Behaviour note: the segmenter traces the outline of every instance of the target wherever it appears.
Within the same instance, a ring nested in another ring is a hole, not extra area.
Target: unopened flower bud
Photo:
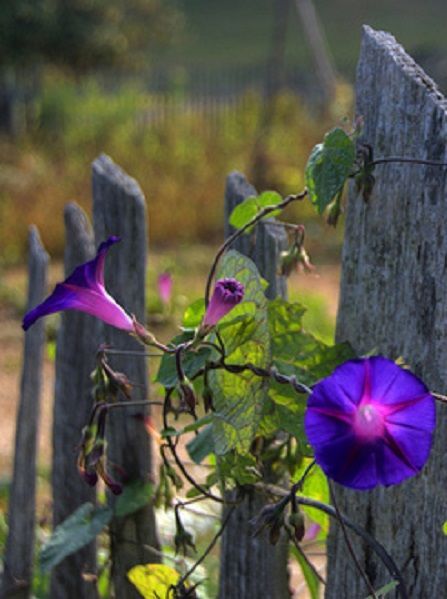
[[[281,528],[283,524],[283,512],[290,498],[286,497],[275,503],[264,506],[260,512],[251,522],[254,528],[253,536],[257,536],[266,528],[278,527]],[[276,531],[273,536],[275,537]]]
[[[233,278],[224,278],[217,281],[201,325],[200,327],[199,334],[204,335],[208,333],[219,321],[222,318],[232,310],[235,306],[241,302],[244,296],[244,286],[240,282]]]
[[[105,466],[103,460],[97,465],[97,471],[106,485],[109,489],[114,495],[118,495],[122,493],[123,489],[122,484],[112,478],[106,471]]]
[[[341,199],[340,194],[330,205],[328,209],[327,220],[326,218],[327,223],[335,228],[337,226],[338,220],[342,212]]]
[[[185,379],[179,383],[178,389],[180,397],[181,404],[180,405],[181,409],[186,408],[192,413],[194,413],[197,402],[194,388],[192,383],[185,377]]]
[[[205,386],[202,393],[203,400],[205,413],[207,413],[211,410],[213,409],[213,395],[211,389],[207,386]]]
[[[301,246],[299,256],[299,261],[303,268],[305,272],[310,273],[314,272],[315,268],[313,264],[311,263],[310,258],[308,254],[303,246]]]
[[[154,336],[140,323],[136,319],[133,315],[133,331],[135,335],[143,344],[148,345],[153,344],[156,340]]]
[[[289,525],[292,527],[294,536],[297,542],[301,542],[305,534],[305,524],[304,517],[301,511],[297,511],[293,512],[289,515],[288,520]]]
[[[158,290],[159,296],[163,304],[167,305],[170,303],[172,292],[172,276],[168,271],[161,273],[158,277]]]
[[[106,374],[109,380],[109,391],[111,395],[116,396],[120,390],[126,398],[126,399],[130,400],[131,398],[132,385],[129,380],[126,374],[113,370],[108,363],[104,362],[103,366]]]
[[[98,478],[96,471],[92,470],[93,471],[85,470],[79,470],[80,473],[85,482],[90,486],[94,486],[97,484]]]
[[[284,519],[282,513],[281,516],[276,519],[270,528],[269,536],[269,540],[270,544],[275,545],[276,545],[279,540],[281,535],[281,531],[284,524]]]
[[[282,276],[289,277],[292,273],[296,269],[298,265],[299,257],[298,248],[294,245],[288,250],[286,250],[280,253],[280,273]]]

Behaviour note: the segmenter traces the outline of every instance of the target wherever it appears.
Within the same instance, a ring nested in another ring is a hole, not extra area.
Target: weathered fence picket
[[[107,258],[106,275],[108,289],[112,296],[141,322],[145,322],[145,302],[147,241],[146,208],[144,196],[137,182],[128,176],[104,154],[93,163],[93,206],[95,237],[98,243],[113,234],[122,238],[119,250],[112,250]],[[153,507],[149,505],[125,518],[115,518],[111,524],[112,572],[116,598],[139,599],[141,594],[127,581],[126,572],[134,565],[157,561],[148,546],[158,547]],[[149,481],[151,476],[151,452],[150,441],[142,416],[148,414],[148,410],[140,407],[111,411],[108,422],[109,462],[119,467],[128,481]],[[112,367],[125,373],[131,382],[136,383],[133,392],[133,400],[146,399],[148,395],[148,367],[145,357],[127,356],[114,356],[110,360]],[[141,351],[141,346],[127,334],[107,326],[102,326],[97,342],[105,342],[119,349]]]
[[[95,502],[96,491],[82,480],[77,470],[77,451],[81,437],[82,429],[86,425],[92,405],[90,374],[95,366],[95,354],[97,347],[97,336],[94,331],[98,326],[97,319],[76,311],[68,311],[61,314],[61,322],[57,340],[53,434],[52,478],[53,500],[53,525],[57,526],[85,502]],[[96,586],[90,577],[84,577],[83,574],[94,573],[96,568],[96,543],[92,542],[74,554],[70,555],[52,570],[51,587],[51,596],[60,599],[94,599],[97,595]],[[87,218],[81,208],[73,202],[66,206],[64,213],[66,236],[64,262],[65,276],[69,275],[75,267],[93,258],[95,252],[93,232]]]
[[[31,588],[33,569],[35,523],[37,442],[39,423],[40,400],[43,371],[43,354],[45,339],[43,322],[39,322],[25,334],[23,363],[16,431],[13,478],[10,493],[8,519],[9,529],[5,552],[1,596],[6,598],[27,599],[31,596]],[[42,245],[37,228],[31,226],[29,233],[29,263],[28,272],[29,280],[27,306],[30,310],[41,302],[46,292],[48,263],[49,259]]]
[[[402,357],[431,388],[441,393],[447,390],[447,226],[447,171],[443,167],[400,163],[376,165],[376,182],[371,199],[366,204],[352,186],[350,193],[343,256],[341,296],[337,325],[338,341],[348,340],[360,354],[374,348],[392,358]],[[433,451],[428,465],[420,476],[393,488],[360,493],[338,488],[337,493],[341,509],[372,534],[389,550],[402,570],[410,598],[442,597],[447,590],[447,538],[441,531],[447,512],[446,490],[447,486],[447,414],[445,408],[438,411],[437,433]],[[364,118],[362,141],[374,148],[375,158],[391,156],[447,161],[447,100],[440,94],[435,84],[405,52],[391,35],[365,27],[356,83],[357,102],[356,113]],[[328,581],[326,598],[361,597],[368,594],[347,550],[340,529],[334,524],[328,543]],[[351,535],[356,555],[376,589],[389,580],[381,564],[374,560],[370,550]]]
[[[285,599],[289,598],[287,565],[288,551],[288,543],[284,538],[274,547],[262,536],[253,538],[252,522],[266,503],[266,499],[254,492],[247,490],[244,500],[235,510],[222,536],[220,577],[219,582],[219,598],[237,597],[239,599],[251,599],[255,597],[274,597],[278,599]],[[276,295],[286,296],[286,280],[278,274],[279,253],[287,247],[287,235],[283,228],[274,225],[267,220],[256,227],[255,235],[243,236],[236,241],[234,248],[253,259],[262,275],[269,284],[265,294],[272,300]],[[235,172],[228,176],[225,197],[225,239],[234,231],[227,222],[234,207],[247,197],[258,194],[242,174]]]

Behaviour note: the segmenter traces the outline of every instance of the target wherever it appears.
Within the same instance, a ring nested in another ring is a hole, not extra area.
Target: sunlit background
[[[147,314],[149,322],[163,338],[174,332],[185,305],[203,292],[204,276],[223,233],[223,198],[226,175],[233,170],[243,171],[258,190],[275,189],[284,195],[302,190],[304,183],[303,169],[311,149],[334,124],[350,128],[353,114],[353,85],[363,23],[392,32],[443,89],[447,89],[447,2],[441,0],[234,0],[6,0],[0,4],[0,344],[0,408],[3,416],[0,437],[0,491],[3,503],[10,474],[22,346],[20,319],[24,310],[27,279],[26,264],[28,226],[36,223],[51,258],[50,282],[61,279],[64,242],[63,205],[73,199],[91,213],[91,163],[102,151],[139,181],[147,199],[150,235]],[[307,322],[325,341],[332,337],[337,303],[339,263],[343,221],[335,231],[307,205],[301,204],[286,216],[307,226],[307,247],[317,268],[315,275],[293,274],[290,280],[291,298],[301,300],[308,308]],[[48,491],[54,346],[57,317],[47,320],[47,351],[40,454],[40,510],[44,514]],[[156,283],[158,275],[168,269],[173,275],[173,291],[167,307],[160,299]],[[0,515],[0,542],[5,527]]]

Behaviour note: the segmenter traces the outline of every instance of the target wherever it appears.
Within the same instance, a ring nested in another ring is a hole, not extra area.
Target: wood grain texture
[[[447,172],[444,168],[405,164],[376,166],[376,184],[370,201],[366,204],[352,186],[349,196],[344,247],[340,304],[337,322],[337,341],[348,340],[359,353],[375,349],[391,358],[403,356],[414,372],[422,377],[431,389],[443,393],[447,392],[447,220]],[[358,493],[337,487],[341,510],[372,534],[387,548],[403,572],[410,598],[444,597],[447,586],[447,537],[441,533],[447,512],[447,411],[444,405],[439,410],[435,445],[428,465],[420,475],[396,487]],[[446,143],[447,139],[446,101],[434,84],[396,42],[391,35],[365,27],[357,73],[356,91],[357,99],[356,112],[365,119],[363,140],[374,148],[375,158],[393,155],[447,161]],[[339,528],[334,524],[329,538],[327,598],[362,597],[368,594],[348,554]],[[352,537],[357,555],[376,589],[390,578],[368,548]]]
[[[10,493],[8,520],[9,528],[4,559],[4,569],[1,592],[1,596],[6,598],[25,599],[31,597],[31,588],[33,565],[35,524],[37,440],[39,425],[40,399],[42,383],[43,353],[45,341],[44,322],[40,319],[25,334],[19,406],[17,416],[13,475]],[[37,228],[33,226],[29,232],[29,257],[28,274],[29,278],[27,310],[32,309],[42,301],[46,292],[48,263],[49,259],[42,245]]]
[[[109,157],[102,155],[93,164],[93,207],[95,236],[98,243],[111,235],[119,235],[123,241],[110,252],[107,259],[105,279],[108,291],[128,312],[134,314],[140,322],[145,323],[146,257],[147,251],[146,203],[142,192],[136,181],[123,172]],[[127,581],[126,574],[133,565],[157,561],[145,545],[158,547],[153,507],[150,505],[127,517],[113,520],[111,527],[114,593],[120,599],[139,599],[141,594]],[[151,476],[151,453],[150,440],[142,418],[149,411],[142,408],[128,408],[112,411],[109,417],[107,437],[109,446],[108,460],[118,468],[111,473],[129,481],[138,480],[149,481]],[[148,367],[145,359],[133,356],[114,357],[109,361],[114,368],[126,374],[130,381],[138,384],[133,390],[132,396],[135,400],[148,398]],[[101,334],[102,341],[121,349],[143,351],[142,347],[128,335],[123,332],[104,325]]]
[[[271,597],[277,599],[285,599],[289,598],[287,565],[288,553],[288,541],[283,538],[273,547],[264,535],[254,538],[251,521],[256,517],[267,502],[267,498],[247,488],[244,500],[235,510],[222,536],[219,588],[219,599],[226,599],[230,597],[241,599],[251,599],[255,597]],[[286,296],[286,280],[278,274],[278,263],[279,253],[287,247],[287,235],[283,228],[272,225],[272,218],[258,225],[253,235],[244,235],[235,242],[233,248],[253,259],[262,275],[269,283],[265,294],[271,299],[278,295]],[[225,197],[225,237],[229,236],[233,230],[228,224],[228,219],[234,207],[250,195],[257,195],[256,191],[241,173],[233,172],[228,176]]]
[[[52,480],[53,498],[53,525],[57,526],[85,502],[96,502],[96,490],[86,484],[77,471],[77,452],[83,428],[87,424],[92,405],[92,383],[90,375],[95,366],[95,359],[98,346],[98,320],[78,311],[66,311],[61,314],[61,324],[57,339],[53,433]],[[96,543],[94,542],[64,559],[52,572],[51,583],[51,596],[60,599],[93,599],[98,596],[95,585],[82,577],[83,573],[96,573]],[[64,263],[65,276],[69,275],[77,266],[92,259],[95,254],[94,236],[90,223],[81,208],[73,202],[65,207],[64,215],[66,238],[65,242]]]

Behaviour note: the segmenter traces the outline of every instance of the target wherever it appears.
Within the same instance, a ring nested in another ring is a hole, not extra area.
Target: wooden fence
[[[447,392],[447,225],[447,169],[439,167],[397,163],[376,166],[376,184],[368,204],[363,201],[353,186],[350,191],[343,254],[341,294],[337,326],[337,340],[348,340],[359,353],[374,349],[392,358],[403,357],[431,388],[442,393]],[[444,596],[447,588],[447,536],[442,533],[442,526],[447,517],[447,413],[444,406],[438,413],[436,440],[428,466],[421,475],[399,486],[367,492],[338,491],[340,506],[379,540],[392,555],[403,572],[411,599]],[[376,158],[387,156],[402,156],[447,162],[447,101],[438,90],[436,85],[405,52],[391,35],[365,27],[356,82],[357,114],[363,116],[365,125],[362,140],[374,148]],[[344,597],[348,588],[350,598],[367,596],[368,592],[353,566],[339,529],[334,526],[328,544],[328,599]],[[356,554],[376,589],[388,581],[382,568],[365,545],[352,538]]]
[[[342,294],[337,327],[338,340],[349,340],[360,353],[375,348],[393,358],[402,355],[433,389],[446,392],[447,332],[447,240],[445,220],[447,209],[447,170],[423,165],[377,165],[376,186],[368,204],[351,188],[343,258]],[[428,468],[420,476],[394,489],[359,493],[337,488],[341,508],[382,542],[401,567],[412,598],[442,597],[447,587],[447,539],[441,528],[447,518],[446,409],[438,415],[438,434]],[[365,27],[357,78],[357,113],[365,118],[363,141],[373,146],[377,157],[394,155],[446,161],[447,103],[434,84],[389,35]],[[92,495],[74,471],[74,450],[88,407],[88,378],[95,348],[102,339],[132,349],[132,340],[76,314],[65,314],[58,337],[53,469],[55,523]],[[40,363],[44,341],[41,323],[27,333],[14,473],[9,514],[10,532],[6,550],[2,597],[30,597],[33,544],[35,462]],[[94,224],[96,244],[110,233],[123,235],[122,248],[110,257],[107,278],[111,293],[141,319],[144,315],[146,235],[144,198],[137,184],[104,155],[93,164]],[[286,561],[252,542],[231,525],[223,538],[220,598],[236,596],[240,599],[261,595],[254,579],[262,580],[264,592],[276,567],[281,571]],[[112,524],[113,577],[118,599],[140,596],[125,580],[125,572],[133,563],[150,562],[153,556],[146,554],[142,544],[157,544],[152,506]],[[149,441],[140,418],[126,418],[112,424],[113,460],[125,467],[134,478],[147,480],[151,466]],[[339,530],[334,527],[329,537],[327,597],[364,597],[367,593],[352,563]],[[94,544],[67,558],[53,571],[52,590],[54,599],[96,596],[80,572],[94,567]],[[265,227],[254,248],[242,240],[239,249],[254,256],[270,285],[270,297],[285,293],[284,282],[276,277],[276,256],[284,241],[282,230]],[[66,271],[93,254],[93,234],[79,209],[71,204],[66,210],[67,242]],[[47,259],[34,229],[30,235],[30,305],[37,303],[43,295]],[[365,546],[353,538],[355,551],[376,588],[388,580]],[[226,212],[253,190],[240,174],[232,174],[227,183]],[[147,370],[145,362],[119,360],[113,364],[143,384],[142,395],[147,391]],[[239,525],[257,508],[248,496]],[[273,591],[279,599],[289,596],[278,582]],[[240,563],[251,564],[242,578]],[[231,589],[226,586],[227,579],[234,581]]]

